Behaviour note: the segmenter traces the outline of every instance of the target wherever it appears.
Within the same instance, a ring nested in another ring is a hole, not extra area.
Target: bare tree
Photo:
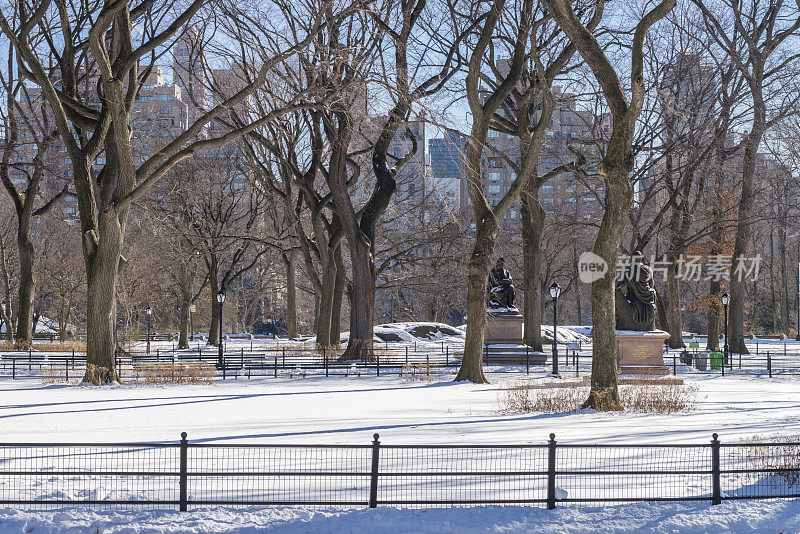
[[[743,144],[741,193],[738,208],[736,235],[733,252],[734,264],[730,285],[731,299],[729,326],[729,348],[734,353],[748,353],[744,340],[745,302],[745,278],[734,273],[741,272],[752,235],[752,221],[755,196],[754,183],[758,153],[764,134],[771,125],[783,118],[799,100],[797,85],[790,77],[795,75],[795,65],[800,56],[797,50],[797,32],[800,27],[800,6],[792,6],[781,0],[739,2],[722,1],[716,4],[694,0],[704,17],[709,32],[730,61],[735,66],[747,84],[747,96],[751,103],[751,123]],[[727,17],[720,17],[720,12],[726,13]]]
[[[97,384],[118,380],[114,358],[114,292],[126,223],[131,205],[178,163],[202,150],[220,146],[296,108],[302,95],[288,95],[283,107],[249,121],[245,127],[213,137],[199,136],[213,120],[254,93],[279,64],[307,45],[323,25],[320,14],[303,12],[303,7],[279,0],[270,3],[287,18],[304,17],[315,21],[310,32],[288,46],[275,26],[260,36],[262,47],[254,52],[258,62],[252,82],[224,101],[205,111],[184,132],[137,166],[130,138],[133,105],[141,85],[157,58],[189,22],[204,8],[215,9],[207,0],[194,0],[183,8],[171,2],[147,1],[134,5],[129,2],[93,2],[79,7],[69,2],[44,0],[32,8],[17,11],[19,4],[12,4],[0,14],[0,29],[11,42],[19,59],[18,67],[30,81],[38,86],[53,115],[54,124],[71,160],[80,216],[87,281],[87,367],[85,381]],[[226,16],[235,15],[244,24],[252,25],[252,18],[259,19],[258,13],[247,13],[242,5],[226,5]],[[101,150],[105,155],[105,163],[98,171],[93,164]],[[33,47],[40,40],[48,45]],[[18,17],[8,18],[8,13],[18,13]]]
[[[542,0],[591,69],[602,90],[613,120],[612,130],[605,153],[600,163],[598,170],[605,180],[605,212],[592,250],[610,266],[614,266],[633,197],[633,189],[629,175],[634,165],[632,146],[637,120],[644,101],[643,56],[644,41],[650,27],[668,14],[675,4],[675,0],[663,0],[647,12],[636,25],[630,47],[630,101],[626,94],[613,64],[590,30],[580,22],[569,0]],[[593,359],[590,395],[584,406],[602,410],[620,410],[617,386],[615,315],[615,277],[610,274],[592,283]],[[597,0],[593,6],[596,11],[603,12],[605,1]]]
[[[476,383],[486,383],[482,361],[487,302],[486,289],[490,265],[494,252],[499,221],[517,199],[531,174],[531,169],[539,151],[529,151],[518,175],[506,193],[495,207],[490,204],[484,192],[481,177],[481,160],[491,122],[501,105],[508,97],[523,75],[531,29],[534,23],[534,0],[524,0],[520,5],[506,6],[505,0],[495,0],[487,3],[480,2],[471,7],[469,14],[471,20],[480,20],[481,24],[473,35],[477,38],[467,44],[472,48],[466,80],[467,99],[472,116],[472,126],[467,146],[465,168],[467,187],[475,217],[475,243],[469,263],[469,274],[467,288],[467,327],[463,360],[455,381],[467,380]],[[487,70],[491,71],[498,50],[505,50],[510,55],[507,72],[492,71],[496,78],[487,91],[485,81]],[[549,84],[542,80],[542,88],[549,88]],[[544,77],[540,68],[536,75]],[[519,8],[518,16],[514,12]]]

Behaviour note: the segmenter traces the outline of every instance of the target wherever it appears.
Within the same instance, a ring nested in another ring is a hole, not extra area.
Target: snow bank
[[[494,506],[419,510],[388,507],[369,509],[241,508],[203,508],[184,513],[170,510],[140,511],[93,510],[82,508],[26,512],[0,508],[0,533],[53,534],[83,534],[89,532],[101,532],[105,534],[162,533],[234,533],[238,534],[346,532],[352,534],[370,534],[378,532],[405,533],[457,533],[466,534],[490,532],[584,533],[601,529],[605,533],[650,532],[654,533],[759,532],[800,532],[800,500],[783,501],[749,501],[727,502],[713,507],[706,503],[639,503],[617,506],[582,508],[562,506],[552,510],[520,506]]]

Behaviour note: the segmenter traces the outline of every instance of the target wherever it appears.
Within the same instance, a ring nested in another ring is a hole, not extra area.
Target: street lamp
[[[151,324],[152,308],[148,305],[146,309],[147,321],[147,334],[146,353],[150,355],[151,341]]]
[[[560,297],[561,289],[557,282],[553,282],[549,289],[550,294],[553,299],[553,334],[552,357],[552,375],[555,377],[559,377],[558,366],[557,337],[557,299]]]
[[[226,295],[224,290],[219,290],[216,296],[217,300],[219,304],[219,345],[218,360],[217,367],[221,369],[224,367],[223,352],[223,332],[222,319],[223,303],[225,299]]]
[[[721,297],[721,301],[723,305],[724,309],[724,339],[723,366],[727,363],[728,357],[728,306],[731,299],[726,291]]]

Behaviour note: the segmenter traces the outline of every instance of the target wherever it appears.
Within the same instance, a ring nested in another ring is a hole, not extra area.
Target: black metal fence
[[[118,371],[124,380],[142,379],[146,366],[154,364],[197,363],[206,364],[214,375],[224,379],[264,377],[397,375],[419,379],[456,372],[461,363],[462,346],[446,344],[386,344],[375,347],[372,357],[355,360],[341,360],[343,349],[328,349],[292,344],[265,347],[251,346],[225,347],[221,366],[217,348],[200,344],[189,350],[154,348],[149,354],[142,350],[120,352],[117,356]],[[667,350],[664,354],[665,369],[675,375],[712,373],[753,374],[769,376],[800,374],[800,344],[790,343],[749,344],[751,355],[731,354],[726,357],[697,349]],[[0,353],[0,376],[14,379],[41,378],[54,381],[77,380],[84,375],[85,355],[79,352],[49,352],[30,350]],[[552,365],[551,352],[537,353],[525,347],[512,351],[487,347],[483,355],[485,372],[494,374],[548,372]],[[592,357],[590,347],[576,349],[559,346],[559,369],[562,374],[587,374],[591,372]]]
[[[716,436],[707,444],[610,445],[559,444],[552,433],[548,442],[538,445],[388,445],[380,442],[376,433],[372,443],[361,445],[274,445],[189,443],[184,432],[179,443],[57,444],[17,443],[0,444],[0,504],[24,509],[76,505],[187,509],[202,505],[248,506],[287,505],[323,506],[364,506],[397,505],[421,507],[493,504],[521,504],[551,507],[569,503],[588,505],[642,501],[708,501],[714,505],[730,499],[800,498],[800,443],[720,443]]]

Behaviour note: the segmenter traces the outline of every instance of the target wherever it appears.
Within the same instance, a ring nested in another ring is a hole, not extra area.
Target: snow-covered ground
[[[100,533],[105,534],[158,533],[315,534],[341,532],[352,534],[399,534],[422,533],[452,534],[502,533],[583,534],[589,532],[618,533],[671,533],[694,534],[733,532],[738,533],[800,533],[800,500],[771,502],[754,501],[726,502],[713,508],[704,503],[643,503],[597,508],[560,507],[553,510],[516,506],[498,506],[418,510],[393,508],[361,509],[356,510],[284,508],[199,509],[184,513],[173,511],[128,511],[73,509],[31,512],[0,509],[0,534],[75,534]]]
[[[246,442],[267,443],[369,443],[374,432],[380,432],[383,443],[543,443],[551,431],[563,442],[620,443],[707,443],[713,431],[728,442],[759,435],[800,435],[800,377],[722,376],[715,374],[685,376],[686,383],[699,387],[698,411],[669,415],[587,413],[556,415],[502,412],[498,400],[507,386],[527,379],[524,374],[491,376],[492,384],[453,383],[451,374],[436,376],[433,382],[408,381],[397,376],[278,378],[219,380],[208,386],[148,386],[141,384],[101,387],[41,384],[34,381],[0,380],[0,417],[3,423],[3,441],[52,442],[87,441],[176,441],[181,431],[188,431],[190,439],[224,443]]]
[[[0,410],[4,442],[147,442],[176,441],[181,431],[188,431],[190,441],[204,443],[368,444],[377,431],[383,444],[543,444],[553,431],[560,443],[708,443],[714,431],[725,444],[745,439],[800,436],[797,408],[800,403],[800,378],[703,375],[685,378],[700,390],[698,410],[670,415],[579,413],[556,415],[502,412],[498,399],[508,385],[524,380],[544,380],[519,375],[492,376],[493,384],[451,383],[452,375],[439,376],[432,382],[409,381],[398,377],[337,377],[219,380],[208,386],[148,386],[139,384],[105,387],[46,385],[31,381],[0,380]],[[0,532],[406,532],[584,532],[602,525],[605,532],[800,532],[800,503],[795,501],[727,503],[713,508],[707,503],[636,504],[591,508],[563,505],[552,511],[520,506],[414,510],[383,507],[373,510],[288,508],[202,509],[183,514],[172,511],[121,511],[74,509],[31,511],[0,510]]]

